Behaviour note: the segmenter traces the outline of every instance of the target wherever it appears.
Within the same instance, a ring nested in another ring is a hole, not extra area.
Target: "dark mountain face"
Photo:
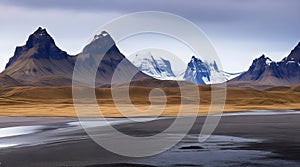
[[[56,46],[54,41],[52,37],[50,36],[46,30],[40,27],[31,35],[30,35],[25,45],[20,47],[17,47],[15,51],[14,55],[9,61],[6,66],[7,69],[11,64],[12,64],[22,55],[24,55],[29,52],[34,50],[34,53],[25,55],[27,58],[38,59],[52,59],[56,60],[65,59],[69,59],[69,55],[65,52],[61,50]]]
[[[14,55],[9,61],[6,66],[6,68],[2,73],[25,85],[52,85],[56,86],[67,85],[71,85],[72,83],[73,72],[75,63],[78,56],[71,56],[57,47],[52,37],[47,32],[45,29],[39,28],[31,35],[30,35],[25,45],[16,48]],[[120,53],[113,40],[108,33],[104,32],[95,36],[93,41],[85,47],[82,53],[84,56],[84,62],[81,67],[81,70],[88,74],[92,69],[97,69],[97,77],[96,79],[97,85],[106,84],[110,83],[113,74],[115,69],[121,61],[127,62],[128,68],[131,69],[136,68]],[[149,78],[148,76],[142,73],[138,73],[136,78]],[[96,63],[97,56],[101,56],[102,60],[100,63]],[[124,75],[126,78],[125,71],[124,69]]]
[[[298,43],[298,45],[291,52],[288,56],[281,61],[279,62],[275,62],[273,61],[269,58],[264,56],[264,55],[259,58],[254,60],[248,71],[244,73],[238,77],[230,81],[229,80],[229,84],[233,83],[242,82],[253,82],[262,85],[281,85],[286,86],[295,85],[300,83],[300,43]]]
[[[79,72],[80,70],[82,78],[80,82],[91,82],[92,74],[96,71],[96,85],[100,86],[103,85],[112,83],[112,75],[117,75],[116,80],[113,81],[114,82],[122,83],[131,81],[131,75],[135,74],[132,79],[134,80],[141,79],[152,78],[147,75],[141,72],[128,60],[125,57],[119,50],[115,44],[115,43],[111,37],[108,33],[103,31],[101,34],[95,36],[93,40],[88,44],[78,56],[77,63]]]
[[[38,82],[41,78],[46,77],[50,78],[53,77],[62,77],[70,79],[73,69],[75,58],[69,55],[57,47],[52,37],[48,34],[46,30],[39,27],[32,35],[30,35],[25,45],[20,47],[16,48],[14,55],[9,61],[6,66],[6,68],[3,73],[7,75],[24,84],[30,84]],[[58,85],[64,85],[63,82]],[[70,84],[71,82],[66,83]]]
[[[273,61],[270,58],[266,57],[264,56],[266,55],[262,55],[262,56],[254,60],[252,64],[247,72],[248,73],[251,75],[242,75],[237,78],[241,78],[244,77],[245,79],[252,80],[258,80],[261,75],[265,72],[268,61]]]
[[[288,57],[283,59],[283,61],[291,61],[300,62],[300,41],[297,46],[292,50]]]

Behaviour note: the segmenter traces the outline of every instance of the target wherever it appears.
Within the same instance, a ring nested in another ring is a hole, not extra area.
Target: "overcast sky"
[[[89,39],[97,32],[100,26],[113,19],[129,13],[141,11],[161,11],[173,13],[183,17],[193,22],[197,25],[205,32],[215,48],[221,60],[225,70],[231,72],[235,72],[247,70],[253,59],[264,53],[274,60],[280,60],[288,54],[296,45],[300,40],[300,0],[222,0],[224,1],[210,0],[205,1],[197,0],[153,0],[149,1],[135,0],[33,0],[1,0],[0,3],[0,70],[2,71],[9,58],[13,55],[16,46],[24,45],[29,35],[36,30],[39,26],[45,27],[55,40],[57,45],[62,49],[71,54],[75,54],[80,52]]]

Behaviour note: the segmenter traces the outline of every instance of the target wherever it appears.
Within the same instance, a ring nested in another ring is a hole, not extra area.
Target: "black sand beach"
[[[175,146],[162,154],[143,158],[130,158],[114,154],[100,147],[88,137],[84,131],[76,123],[76,118],[40,118],[0,117],[0,128],[16,126],[43,125],[38,130],[31,133],[17,136],[9,136],[0,138],[0,146],[17,141],[22,141],[24,145],[17,145],[9,147],[0,147],[0,157],[1,167],[37,166],[41,167],[70,166],[76,166],[80,167],[87,166],[93,167],[102,166],[299,166],[300,164],[300,114],[274,114],[270,115],[266,114],[242,115],[223,116],[219,125],[209,140],[204,143],[199,143],[197,139],[199,133],[205,117],[198,117],[196,123],[185,138]],[[119,130],[127,134],[135,136],[148,136],[158,133],[167,127],[173,122],[173,118],[167,118],[145,123],[124,123],[114,126]],[[109,133],[102,127],[104,133]]]

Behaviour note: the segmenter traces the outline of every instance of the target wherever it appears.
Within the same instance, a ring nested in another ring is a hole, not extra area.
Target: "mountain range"
[[[180,80],[203,85],[215,83],[221,83],[229,80],[241,74],[242,73],[230,73],[220,70],[215,62],[210,63],[202,61],[201,59],[194,56],[191,57],[191,59],[183,71],[179,71],[173,65],[171,61],[166,58],[159,55],[155,55],[150,51],[145,52],[141,52],[134,55],[130,60],[139,70],[148,75],[154,78],[162,80]],[[176,72],[173,72],[175,68]]]
[[[291,51],[289,55],[278,62],[273,61],[272,59],[264,55],[254,60],[252,64],[248,70],[244,72],[230,73],[220,70],[219,69],[215,62],[211,63],[206,62],[197,57],[193,56],[187,65],[186,70],[178,75],[174,75],[174,73],[172,70],[172,64],[167,60],[160,57],[155,57],[148,52],[148,56],[136,55],[133,61],[135,66],[140,70],[155,78],[159,79],[172,80],[182,80],[202,85],[219,83],[227,81],[227,86],[238,87],[246,87],[259,88],[263,89],[275,86],[289,86],[296,85],[300,83],[300,42],[299,44]],[[148,72],[155,69],[156,73]],[[159,73],[159,71],[163,71],[164,73]],[[151,56],[151,59],[146,58]],[[213,77],[215,80],[211,81]],[[155,62],[161,62],[159,64]]]
[[[282,85],[287,86],[300,84],[300,43],[295,47],[287,57],[278,62],[273,61],[264,55],[254,60],[251,66],[246,72],[240,73],[230,73],[220,70],[216,63],[203,61],[195,56],[192,56],[190,61],[187,64],[185,70],[180,73],[174,71],[171,61],[158,55],[154,55],[150,52],[135,55],[130,61],[120,52],[111,36],[106,32],[95,35],[93,40],[85,47],[82,52],[76,55],[71,55],[57,47],[54,40],[45,29],[39,27],[34,33],[30,35],[25,45],[16,47],[14,54],[10,59],[6,66],[4,71],[0,74],[0,85],[22,85],[45,86],[63,86],[72,84],[73,71],[75,66],[76,60],[82,62],[78,69],[83,74],[91,74],[96,68],[96,74],[95,85],[98,87],[110,85],[114,73],[120,63],[122,63],[123,70],[118,69],[119,77],[120,82],[130,78],[132,73],[136,72],[133,79],[137,85],[141,81],[147,81],[152,84],[156,80],[180,80],[200,84],[211,84],[223,82],[227,82],[227,85],[237,87],[244,87],[265,88]],[[102,60],[98,66],[99,56]]]
[[[46,85],[55,86],[72,85],[72,80],[73,72],[76,60],[79,56],[84,58],[82,65],[79,70],[86,74],[93,69],[97,69],[95,83],[97,86],[109,84],[112,78],[112,74],[120,62],[124,63],[128,69],[128,71],[135,69],[138,71],[135,66],[131,64],[119,50],[116,46],[115,43],[109,34],[105,32],[95,36],[93,40],[88,45],[84,47],[83,51],[77,55],[69,55],[57,47],[53,39],[45,29],[39,27],[32,35],[30,35],[25,45],[16,48],[14,55],[10,59],[1,75],[4,76],[0,81],[3,84],[35,85],[42,86]],[[139,72],[135,75],[135,79],[140,79],[151,78],[143,73]],[[95,59],[98,54],[102,54],[102,60],[98,66]],[[122,76],[127,77],[126,72],[123,72]]]
[[[295,48],[291,51],[289,55],[278,62],[273,61],[268,57],[264,55],[254,60],[252,64],[248,70],[239,76],[229,81],[228,85],[232,86],[247,87],[270,87],[278,85],[283,86],[287,86],[296,85],[300,83],[300,41]]]

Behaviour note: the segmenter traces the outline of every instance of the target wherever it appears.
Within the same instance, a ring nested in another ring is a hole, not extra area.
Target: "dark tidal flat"
[[[50,167],[59,167],[72,166],[76,167],[127,166],[147,167],[158,166],[300,166],[300,114],[295,112],[275,111],[266,111],[255,114],[235,114],[223,116],[220,123],[214,133],[205,143],[198,143],[198,134],[206,117],[198,117],[193,127],[185,137],[178,144],[167,151],[157,155],[143,158],[131,158],[114,154],[97,145],[93,140],[89,138],[78,122],[77,118],[50,118],[28,117],[0,117],[0,157],[1,167],[37,166]],[[125,134],[136,136],[150,136],[159,133],[171,124],[175,118],[164,118],[148,122],[131,123],[121,118],[114,118],[109,120],[115,123],[114,127]],[[105,129],[105,125],[101,123],[96,123],[91,119],[84,122],[92,128],[103,128],[102,134],[110,135]],[[175,131],[170,134],[170,138],[180,132]]]

